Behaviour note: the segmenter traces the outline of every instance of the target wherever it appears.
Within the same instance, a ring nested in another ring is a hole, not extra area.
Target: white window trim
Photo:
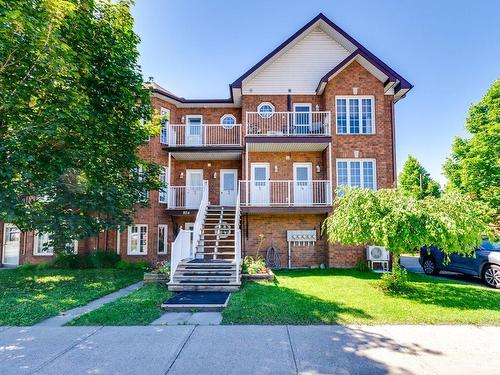
[[[146,224],[135,224],[128,226],[127,235],[127,255],[136,256],[143,256],[147,255],[148,251],[148,240],[149,234],[148,225]],[[131,231],[134,226],[138,227],[139,239],[139,247],[140,245],[140,228],[145,226],[146,230],[146,235],[145,252],[143,253],[138,253],[140,252],[135,253],[131,252]]]
[[[160,110],[160,116],[163,117],[167,115],[168,114],[169,115],[169,119],[165,121],[167,122],[161,126],[160,133],[160,144],[168,144],[168,125],[170,124],[170,115],[171,111],[167,108],[161,107]],[[163,129],[165,129],[165,133],[163,136]],[[164,138],[164,139],[161,138],[165,137]]]
[[[140,202],[145,203],[149,203],[149,191],[147,190],[146,189],[143,193],[144,197],[140,201]],[[137,172],[139,176],[139,180],[141,181],[143,180],[143,176],[144,168],[141,166],[143,165],[139,165],[137,169]]]
[[[340,162],[347,162],[348,167],[347,172],[347,176],[349,184],[346,186],[350,186],[351,175],[350,162],[360,162],[360,179],[361,187],[364,188],[364,172],[363,168],[362,163],[368,161],[373,163],[373,179],[374,179],[373,183],[374,187],[373,191],[377,191],[377,168],[376,159],[364,158],[353,158],[349,159],[336,159],[336,190],[340,187],[339,183],[338,164]]]
[[[263,102],[259,104],[257,108],[257,111],[262,118],[267,118],[271,117],[274,113],[275,112],[275,108],[273,104],[269,102]],[[262,107],[264,106],[267,105],[271,107],[272,111],[273,112],[267,113],[266,111],[266,114],[260,113],[261,106]]]
[[[164,172],[160,174],[160,180],[162,183],[161,178],[161,174],[163,174],[165,175],[165,179],[166,187],[163,189],[167,190],[164,192],[164,200],[160,198],[162,198],[162,192],[160,189],[158,192],[158,202],[161,204],[167,204],[168,202],[168,192],[169,194],[168,187],[168,167],[164,166],[162,167]]]
[[[312,112],[312,103],[294,103],[293,105],[293,109],[295,113],[295,108],[298,106],[308,107],[309,108],[309,112]],[[304,113],[306,113],[305,111]]]
[[[157,254],[163,255],[167,255],[168,253],[168,225],[164,224],[159,224],[158,227],[157,249]],[[160,228],[164,228],[164,237],[163,239],[165,246],[164,252],[160,252],[159,250],[160,232]]]
[[[203,115],[192,115],[190,114],[185,116],[185,124],[188,125],[189,123],[188,119],[200,119],[201,121],[200,125],[203,125]]]
[[[224,114],[220,119],[220,123],[224,129],[230,130],[231,129],[236,125],[236,118],[234,115],[230,114]],[[231,118],[234,120],[234,124],[225,124],[223,123],[226,118]]]
[[[376,135],[375,106],[375,97],[372,95],[340,95],[335,97],[335,130],[336,134],[341,135]],[[371,99],[372,106],[371,110],[372,116],[372,133],[362,133],[362,99]],[[358,108],[359,112],[359,119],[360,133],[350,133],[350,120],[349,103],[349,99],[358,99],[360,100]],[[337,102],[337,99],[346,99],[346,110],[347,132],[345,133],[339,133],[338,130]]]
[[[34,232],[34,236],[33,249],[32,254],[33,252],[33,256],[38,256],[42,257],[49,256],[53,256],[54,254],[53,247],[49,247],[49,252],[43,253],[38,253],[39,237],[39,235],[42,233]],[[73,240],[73,254],[77,254],[78,252],[78,242],[77,240]],[[50,234],[49,236],[49,242],[50,240]]]

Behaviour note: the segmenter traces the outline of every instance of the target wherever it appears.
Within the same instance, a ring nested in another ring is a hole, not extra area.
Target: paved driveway
[[[494,290],[496,289],[490,288],[483,283],[480,278],[475,277],[458,273],[447,271],[441,271],[439,275],[433,277],[439,277],[457,281],[466,283],[468,284],[481,286],[490,290]],[[418,261],[418,256],[401,256],[401,263],[409,272],[420,273],[424,273],[422,268]]]
[[[0,374],[99,374],[313,374],[467,374],[471,373],[498,374],[500,363],[498,348],[499,327],[449,326],[161,326],[138,327],[41,327],[0,329]]]

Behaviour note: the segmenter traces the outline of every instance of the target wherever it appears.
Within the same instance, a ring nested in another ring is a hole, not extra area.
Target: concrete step
[[[235,283],[228,285],[215,285],[197,284],[199,285],[194,284],[174,283],[168,283],[168,289],[175,292],[188,291],[204,291],[221,292],[225,291],[230,292],[239,290],[240,283]]]
[[[206,277],[213,278],[230,278],[235,275],[236,272],[234,271],[227,272],[223,271],[211,272],[207,272],[204,270],[189,270],[185,271],[177,271],[175,275],[176,279],[178,277],[186,277],[184,278],[193,277],[202,278],[200,277],[208,278]]]
[[[210,272],[228,272],[232,271],[236,269],[236,265],[222,266],[212,266],[214,265],[209,266],[205,265],[199,266],[183,265],[179,265],[177,269],[178,271],[187,272],[197,271]]]

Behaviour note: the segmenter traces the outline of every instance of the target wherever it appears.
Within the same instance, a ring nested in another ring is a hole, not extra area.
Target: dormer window
[[[262,118],[270,118],[275,110],[274,106],[271,103],[267,102],[263,102],[257,108],[259,113]]]
[[[230,114],[224,114],[226,115],[222,116],[220,122],[224,129],[232,129],[236,123],[236,117]]]

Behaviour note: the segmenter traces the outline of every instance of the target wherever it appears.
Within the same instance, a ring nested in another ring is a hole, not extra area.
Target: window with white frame
[[[376,177],[375,162],[374,160],[352,159],[337,159],[337,188],[341,190],[342,188],[347,186],[364,188],[372,190],[376,190]]]
[[[148,237],[148,225],[139,224],[137,225],[133,225],[128,227],[128,240],[127,255],[147,255]]]
[[[139,181],[144,181],[144,169],[141,165],[136,168],[136,172],[138,176]],[[140,199],[141,202],[147,202],[149,199],[149,191],[145,190],[141,192]]]
[[[220,122],[224,129],[231,129],[235,126],[236,122],[236,119],[234,115],[228,114],[226,114],[222,116]]]
[[[157,250],[158,254],[167,254],[167,250],[168,230],[168,226],[163,224],[159,224],[158,227],[158,245]]]
[[[51,256],[55,253],[52,245],[50,245],[50,233],[35,233],[34,240],[34,247],[33,254],[36,256]],[[78,241],[74,240],[66,245],[66,252],[76,254],[78,249]]]
[[[270,118],[275,110],[275,108],[271,103],[267,102],[260,103],[257,109],[258,112],[262,118]]]
[[[375,134],[374,117],[374,97],[336,97],[336,114],[337,134]]]
[[[168,201],[168,168],[164,166],[161,170],[160,177],[161,186],[159,190],[159,203],[164,203],[165,205]]]
[[[160,135],[160,143],[163,144],[168,144],[168,127],[170,120],[170,110],[162,107],[161,109],[160,107],[161,124]]]

